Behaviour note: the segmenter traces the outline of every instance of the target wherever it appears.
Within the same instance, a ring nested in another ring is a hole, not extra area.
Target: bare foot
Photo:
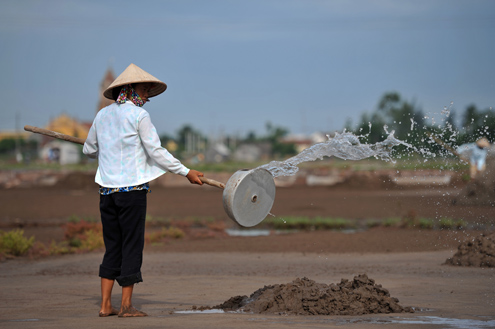
[[[99,317],[105,317],[109,316],[118,315],[119,313],[119,311],[113,308],[111,308],[109,312],[105,311],[106,310],[101,310],[99,313]]]
[[[148,315],[144,312],[138,310],[132,306],[122,306],[120,312],[118,313],[118,317],[143,317]]]

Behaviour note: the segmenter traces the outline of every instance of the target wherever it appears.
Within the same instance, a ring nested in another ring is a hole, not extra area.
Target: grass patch
[[[368,222],[367,226],[368,228],[375,227],[393,227],[415,229],[431,230],[436,229],[463,229],[467,227],[467,222],[461,219],[456,220],[448,218],[441,218],[440,220],[436,220],[427,218],[417,218],[406,217],[402,218],[388,218],[380,222],[380,221],[375,220]]]
[[[292,230],[303,231],[326,230],[366,229],[381,227],[389,228],[390,227],[410,229],[420,229],[424,230],[443,229],[464,229],[468,224],[462,220],[456,220],[445,218],[440,219],[440,221],[427,218],[419,218],[407,216],[403,218],[395,217],[387,218],[383,220],[375,219],[370,219],[363,221],[352,220],[340,218],[318,217],[313,218],[301,216],[280,216],[276,217],[267,217],[259,226],[264,228],[278,230]]]
[[[388,218],[384,220],[382,224],[385,227],[394,227],[401,226],[400,223],[402,223],[402,219],[400,218]]]
[[[442,218],[439,220],[438,227],[441,229],[462,229],[466,228],[467,224],[464,220],[460,219],[455,220],[450,218]]]
[[[275,218],[271,217],[266,218],[262,223],[261,226],[272,229],[279,230],[300,230],[304,231],[321,230],[338,230],[355,228],[357,226],[351,221],[346,219],[340,218],[318,217],[311,218],[307,217],[280,216]]]
[[[82,218],[74,215],[69,218],[64,226],[64,241],[58,242],[53,241],[48,245],[34,241],[34,237],[26,238],[23,230],[17,229],[7,232],[0,231],[0,259],[11,258],[28,254],[33,257],[89,252],[96,250],[102,250],[104,246],[101,223],[93,218]],[[269,217],[259,224],[258,228],[291,231],[343,230],[382,227],[392,227],[406,229],[420,229],[424,230],[439,229],[463,229],[467,228],[467,222],[461,219],[441,218],[437,220],[425,218],[417,218],[414,212],[411,212],[403,218],[393,217],[382,220],[377,219],[361,220],[353,220],[341,218],[323,217],[285,216]],[[228,225],[225,221],[209,217],[166,218],[146,216],[146,224],[156,227],[150,232],[145,232],[145,243],[154,245],[165,243],[169,240],[181,239],[187,236],[195,238],[212,238],[224,235]]]
[[[434,221],[430,219],[422,218],[421,217],[418,221],[418,227],[422,229],[433,229],[434,227]]]

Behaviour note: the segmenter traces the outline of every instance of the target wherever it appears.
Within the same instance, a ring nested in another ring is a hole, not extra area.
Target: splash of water
[[[298,165],[304,162],[314,161],[318,159],[322,160],[324,156],[329,157],[334,156],[346,160],[360,160],[371,157],[387,161],[392,161],[391,152],[395,146],[404,145],[411,148],[412,146],[395,138],[393,130],[384,141],[373,144],[362,144],[357,136],[349,132],[344,131],[342,134],[336,133],[333,138],[327,135],[328,140],[324,142],[316,144],[304,150],[299,154],[284,161],[271,161],[270,163],[260,166],[259,168],[268,170],[274,177],[285,176],[292,176],[299,170]]]

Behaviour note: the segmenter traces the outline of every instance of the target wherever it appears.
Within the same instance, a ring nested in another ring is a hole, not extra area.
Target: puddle
[[[446,318],[431,316],[421,316],[419,317],[409,318],[405,318],[395,317],[383,319],[384,318],[376,319],[367,319],[366,321],[360,320],[354,320],[344,321],[347,323],[360,323],[364,322],[372,324],[405,324],[428,325],[437,325],[442,326],[442,328],[462,329],[495,328],[495,320],[488,320],[488,321],[469,319],[464,319]]]
[[[243,236],[247,237],[264,236],[269,236],[270,234],[270,230],[256,229],[249,230],[231,229],[226,229],[225,232],[230,236]]]
[[[280,230],[258,229],[225,229],[225,231],[229,236],[252,237],[264,236],[289,234],[301,232],[295,229]],[[341,232],[348,233],[355,233],[358,231],[351,229],[346,231],[344,230],[340,230]]]
[[[310,326],[316,324],[328,324],[342,326],[353,324],[359,325],[362,324],[364,328],[369,325],[378,325],[384,327],[387,325],[398,324],[402,324],[406,325],[411,324],[417,325],[414,327],[421,328],[422,325],[426,326],[430,328],[433,325],[443,329],[476,329],[495,328],[495,320],[485,320],[445,318],[432,316],[424,316],[403,318],[399,317],[382,317],[372,318],[368,317],[360,318],[355,318],[357,317],[343,319],[335,318],[325,318],[320,316],[312,317],[305,316],[303,317],[294,316],[287,318],[281,318],[277,321],[274,321],[274,317],[255,318],[251,318],[247,321],[259,322],[292,324],[298,326]]]
[[[275,322],[289,322],[295,324],[326,323],[333,323],[337,325],[354,324],[371,324],[375,325],[380,324],[384,325],[389,324],[404,324],[427,325],[438,325],[445,329],[476,329],[495,328],[495,320],[458,319],[454,318],[445,318],[433,316],[403,317],[382,317],[372,318],[368,317],[358,318],[354,317],[350,319],[341,319],[329,316],[326,320],[323,316],[293,316],[288,318],[284,317]],[[241,312],[226,312],[220,309],[213,309],[209,310],[194,310],[174,311],[174,313],[181,314],[222,314],[243,313]],[[273,322],[275,315],[274,317],[254,318],[249,319],[249,321],[262,322]]]
[[[198,310],[190,310],[178,311],[174,311],[174,313],[183,314],[223,314],[228,313],[220,309],[213,309],[209,310],[202,310],[204,311]]]

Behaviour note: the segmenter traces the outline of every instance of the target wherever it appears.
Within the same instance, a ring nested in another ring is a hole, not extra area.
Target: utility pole
[[[21,163],[23,159],[23,157],[20,148],[20,134],[19,130],[20,114],[18,110],[16,110],[15,113],[15,130],[16,134],[15,141],[15,153],[16,161],[19,163]]]

